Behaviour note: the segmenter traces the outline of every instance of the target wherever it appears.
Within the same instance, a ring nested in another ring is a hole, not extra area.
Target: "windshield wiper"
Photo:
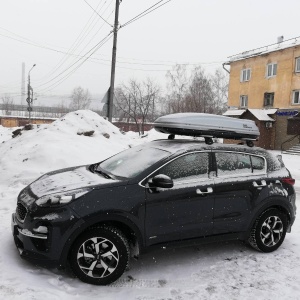
[[[98,164],[91,164],[88,168],[93,174],[95,171],[96,165]]]
[[[102,176],[108,179],[113,179],[110,175],[101,170],[94,168],[94,172],[96,172],[102,175],[104,175]]]
[[[98,173],[102,175],[104,177],[108,179],[112,179],[112,177],[108,174],[101,170],[97,168],[99,164],[95,163],[97,164],[93,164],[88,167],[91,172],[94,173]]]

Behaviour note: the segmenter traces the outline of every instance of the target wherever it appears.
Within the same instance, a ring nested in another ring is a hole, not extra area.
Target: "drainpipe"
[[[223,63],[222,66],[225,71],[229,74],[230,74],[230,71],[225,68],[225,65],[230,65],[230,63],[226,62],[228,63]]]

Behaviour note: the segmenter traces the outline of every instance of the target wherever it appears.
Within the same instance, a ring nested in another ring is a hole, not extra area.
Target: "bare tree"
[[[168,80],[167,87],[170,92],[167,94],[166,99],[166,108],[165,106],[166,113],[171,113],[182,112],[183,110],[183,106],[182,108],[184,98],[185,98],[188,87],[189,82],[187,74],[186,65],[182,65],[176,64],[172,69],[172,70],[167,72],[166,76]]]
[[[124,84],[120,87],[116,89],[115,93],[116,97],[116,105],[119,112],[120,116],[126,118],[128,122],[133,121],[136,125],[137,130],[140,134],[144,134],[144,125],[146,121],[153,121],[155,115],[156,103],[159,96],[160,88],[150,79],[140,83],[133,79],[129,81],[129,84]]]
[[[5,95],[1,97],[2,105],[2,110],[4,110],[6,115],[11,114],[11,111],[14,110],[14,101],[12,97],[10,95],[6,94]]]
[[[197,66],[193,71],[191,77],[191,81],[188,92],[185,98],[185,106],[183,110],[193,112],[210,113],[214,113],[214,97],[212,89],[212,85],[209,76],[206,75],[204,70],[201,66]]]
[[[217,70],[213,76],[207,75],[205,71],[201,66],[197,66],[191,71],[190,76],[187,75],[186,66],[176,65],[173,69],[167,73],[167,77],[169,80],[167,87],[170,92],[165,99],[166,104],[165,107],[165,113],[192,112],[210,113],[219,114],[223,113],[225,110],[227,101],[228,77],[221,70]]]
[[[78,86],[79,87],[74,88],[71,95],[71,101],[70,108],[74,110],[87,109],[89,108],[91,101],[91,96],[87,88],[85,91],[82,87]]]
[[[214,76],[212,76],[212,86],[214,95],[214,99],[216,111],[217,114],[221,114],[225,112],[227,107],[228,97],[229,77],[228,73],[224,72],[222,69],[217,69],[215,72]]]

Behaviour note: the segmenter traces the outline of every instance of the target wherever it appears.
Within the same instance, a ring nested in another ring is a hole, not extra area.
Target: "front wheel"
[[[84,282],[97,285],[104,285],[112,283],[122,275],[128,265],[130,254],[128,242],[124,235],[116,228],[108,226],[100,226],[102,227],[93,228],[82,234],[75,242],[71,250],[70,257],[70,265],[72,270],[76,277],[77,277]]]
[[[249,240],[250,245],[256,249],[263,252],[271,252],[279,248],[284,240],[286,234],[287,228],[287,218],[286,214],[282,212],[277,209],[270,209],[266,211],[256,220],[251,232]]]

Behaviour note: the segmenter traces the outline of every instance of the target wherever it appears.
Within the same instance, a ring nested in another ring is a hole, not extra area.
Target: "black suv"
[[[227,240],[238,239],[246,241],[257,250],[268,252],[276,250],[283,242],[286,232],[290,232],[296,215],[294,181],[280,158],[265,150],[236,145],[227,145],[219,144],[209,145],[191,140],[157,140],[122,152],[99,163],[60,170],[45,174],[19,193],[16,212],[12,216],[12,227],[14,239],[22,257],[43,265],[61,267],[70,266],[76,276],[83,281],[94,284],[109,284],[121,276],[126,268],[131,255],[135,255],[154,246],[169,246],[195,244],[217,240]]]

